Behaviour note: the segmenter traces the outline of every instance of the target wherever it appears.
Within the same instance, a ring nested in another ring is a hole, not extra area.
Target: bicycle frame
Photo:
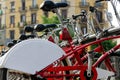
[[[62,40],[67,40],[69,44],[69,47],[66,47],[62,49],[66,52],[66,55],[65,55],[56,61],[51,64],[47,67],[42,70],[37,72],[36,75],[41,75],[42,77],[49,78],[53,78],[66,77],[70,77],[71,80],[72,80],[71,76],[72,77],[80,76],[81,80],[85,80],[87,79],[86,77],[88,76],[85,76],[85,72],[86,72],[89,67],[90,69],[89,65],[88,65],[83,62],[88,60],[88,55],[87,53],[83,54],[83,50],[87,47],[95,44],[99,44],[99,46],[92,51],[97,52],[102,52],[102,56],[100,56],[96,62],[92,64],[91,69],[93,73],[92,80],[96,80],[97,78],[97,73],[96,68],[101,62],[105,60],[106,67],[111,71],[115,72],[114,68],[111,65],[110,61],[108,57],[111,53],[112,55],[112,51],[116,51],[118,48],[119,50],[120,44],[114,47],[110,50],[106,52],[104,50],[103,46],[101,44],[102,42],[107,40],[120,38],[120,35],[116,35],[118,36],[112,36],[105,38],[98,39],[95,41],[80,45],[76,46],[73,44],[70,36],[68,36]],[[72,58],[76,59],[76,62],[74,64],[70,65],[66,65],[64,66],[60,64],[59,66],[59,62],[60,63],[64,60],[68,58],[68,59]],[[54,13],[56,13],[59,19],[59,20],[61,23],[62,30],[65,30],[66,27],[65,26],[61,18],[61,17],[58,12],[57,9],[53,9]],[[74,70],[78,70],[80,72],[77,74],[70,74],[72,73],[66,74],[62,74],[67,71],[73,71],[74,73]],[[90,19],[92,18],[95,19],[95,20],[99,26],[100,29],[100,26],[96,18],[92,15],[92,17]],[[96,33],[95,34],[97,33],[94,31],[94,24],[91,24],[93,25],[92,28],[93,26],[92,30]],[[58,66],[53,65],[55,64],[58,64]],[[83,55],[81,58],[80,55]],[[90,22],[93,23],[93,22],[94,21]]]
[[[85,77],[82,77],[84,72],[87,70],[87,66],[82,62],[85,60],[87,60],[87,54],[82,57],[83,58],[80,58],[80,54],[82,54],[82,50],[91,45],[97,44],[101,44],[100,43],[107,40],[120,38],[120,35],[116,36],[111,36],[107,38],[103,38],[89,43],[73,47],[68,47],[70,48],[66,49],[66,53],[68,53],[62,57],[58,60],[53,63],[59,62],[69,57],[74,55],[74,59],[75,57],[77,61],[77,63],[71,66],[61,66],[57,67],[59,66],[54,67],[53,64],[50,65],[41,71],[36,73],[36,75],[41,75],[43,77],[66,77],[64,76],[68,77],[67,76],[71,77],[76,76],[80,76],[81,78],[81,80],[85,80]],[[95,77],[94,75],[93,80],[96,80],[97,76],[97,73],[95,68],[103,61],[104,61],[104,60],[108,62],[107,64],[106,62],[106,67],[111,71],[116,72],[113,67],[112,67],[110,62],[108,56],[114,52],[112,51],[115,51],[120,48],[120,44],[118,45],[117,45],[110,50],[106,52],[102,49],[101,50],[102,45],[98,46],[95,50],[94,48],[94,51],[99,52],[99,51],[103,52],[102,56],[100,56],[96,62],[92,65],[92,72],[93,70]],[[61,71],[70,71],[73,70],[78,70],[82,72],[79,74],[49,74],[49,72],[55,73]],[[45,74],[43,73],[48,72],[48,75],[47,73]]]
[[[36,36],[31,39],[30,39],[24,43],[24,42],[12,47],[11,51],[4,55],[3,56],[1,59],[1,64],[3,68],[5,63],[11,63],[13,64],[12,66],[11,64],[6,66],[4,67],[8,68],[10,68],[10,71],[16,61],[14,62],[12,61],[15,60],[20,61],[20,62],[22,65],[24,61],[25,62],[23,66],[21,67],[15,67],[20,65],[18,65],[14,66],[14,69],[20,71],[22,71],[28,73],[33,76],[38,77],[44,77],[39,79],[41,79],[45,78],[48,80],[65,80],[66,77],[66,80],[73,80],[77,78],[80,78],[80,80],[97,80],[98,78],[99,72],[97,71],[97,67],[104,61],[105,61],[105,65],[108,70],[113,72],[116,73],[115,69],[113,68],[109,58],[110,54],[114,54],[114,52],[120,48],[120,44],[117,45],[107,51],[105,51],[103,47],[102,42],[108,40],[120,38],[120,33],[117,33],[119,30],[112,32],[110,34],[106,35],[106,33],[104,36],[104,31],[101,32],[101,36],[97,37],[91,42],[90,41],[84,44],[79,44],[79,42],[76,46],[73,42],[73,40],[68,31],[65,24],[62,20],[57,10],[57,9],[52,8],[55,10],[53,10],[57,15],[61,23],[61,27],[60,30],[62,29],[63,35],[61,36],[62,38],[62,40],[66,40],[68,43],[69,44],[64,46],[66,47],[61,47],[61,48],[57,45],[53,43],[55,43],[53,38],[48,33],[49,38],[48,39],[49,41],[45,40],[38,39],[38,36]],[[94,13],[91,13],[91,16],[89,20],[91,24],[91,30],[93,30],[96,35],[97,31],[95,31],[95,26],[94,28],[93,20],[95,20],[99,27],[100,28],[99,22],[98,22]],[[94,54],[96,54],[96,52],[103,54],[96,60],[98,61],[93,62]],[[85,49],[88,47],[95,44],[98,44],[98,46],[92,50],[88,51]],[[27,48],[26,49],[25,53],[27,53],[24,57],[19,55],[19,54],[24,53],[24,49]],[[31,48],[34,48],[34,52],[33,50],[29,51],[30,49],[30,45],[29,47],[28,42],[31,43],[32,47]],[[50,61],[43,62],[47,64],[39,64],[40,63],[44,63],[42,62],[46,60],[45,56]],[[30,71],[32,68],[34,64],[33,63],[37,64],[37,67]],[[28,60],[25,59],[30,52],[32,56],[30,56]],[[33,58],[31,57],[35,57],[32,61],[33,61],[32,65],[31,62],[29,59]],[[9,60],[8,60],[10,54],[11,55],[15,58],[11,58]],[[41,51],[42,55],[38,53],[38,49]],[[16,53],[18,57],[19,56],[19,58],[18,60],[16,56],[14,56]],[[17,50],[20,45],[22,47],[18,50]],[[36,55],[40,57],[36,57],[37,56],[33,54],[36,53],[38,54]],[[82,39],[80,40],[83,40],[88,39],[86,38]],[[35,75],[33,75],[35,71],[37,71],[36,72]],[[111,35],[115,32],[114,36]],[[27,71],[28,65],[29,67],[29,69]],[[53,54],[49,54],[48,56],[48,53],[52,53]],[[20,60],[23,58],[25,60]],[[11,62],[6,62],[9,61],[11,60]],[[40,49],[40,45],[42,48]],[[24,66],[25,68],[21,68]],[[9,69],[8,72],[10,73]],[[51,42],[53,42],[52,45]],[[24,48],[23,46],[25,46],[25,48]],[[19,51],[20,49],[21,51],[21,52]],[[3,61],[6,61],[4,62],[3,64]],[[54,4],[53,6],[55,7]],[[84,36],[83,34],[82,37]],[[47,47],[47,52],[46,50]],[[16,52],[18,51],[19,53]],[[40,70],[38,71],[35,70]],[[7,76],[7,71],[6,74]],[[64,7],[63,5],[62,7]],[[33,30],[35,29],[31,29]],[[33,32],[35,31],[31,31]],[[107,32],[109,33],[109,31]],[[102,34],[103,32],[103,36]],[[35,33],[34,35],[36,35]],[[25,45],[26,42],[26,46]],[[12,55],[13,53],[14,55]],[[6,56],[7,54],[7,58]],[[38,62],[39,59],[39,63]],[[30,64],[31,66],[29,66]],[[15,74],[17,74],[16,72]],[[37,42],[39,43],[36,43]],[[55,52],[56,51],[58,52]],[[47,57],[46,55],[47,54]],[[42,58],[44,59],[41,59]],[[9,66],[11,67],[8,67]]]

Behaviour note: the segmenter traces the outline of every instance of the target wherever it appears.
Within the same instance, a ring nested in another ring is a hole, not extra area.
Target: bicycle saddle
[[[35,38],[35,35],[31,34],[32,35],[27,35],[27,38]]]
[[[43,31],[45,28],[46,27],[42,24],[37,24],[34,26],[34,30],[36,30],[38,32]]]
[[[27,38],[28,37],[24,34],[21,34],[19,38],[21,40],[26,40]]]
[[[42,9],[44,11],[50,11],[56,8],[63,7],[67,7],[69,5],[67,3],[63,2],[59,3],[55,3],[52,1],[45,1],[40,5],[40,9]]]
[[[15,45],[17,42],[17,40],[13,39],[12,41]]]
[[[54,28],[58,26],[55,24],[46,24],[45,27],[48,28]]]
[[[25,32],[33,32],[34,29],[30,26],[26,26],[24,29]]]
[[[13,42],[9,42],[7,45],[7,47],[11,48],[13,45],[14,47],[14,43]]]
[[[38,24],[34,26],[34,29],[38,32],[42,31],[48,28],[54,28],[58,25],[54,24],[48,24],[44,25],[42,24]]]

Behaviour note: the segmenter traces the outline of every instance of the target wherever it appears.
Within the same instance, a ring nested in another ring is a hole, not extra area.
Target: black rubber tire
[[[12,80],[14,80],[12,79],[17,80],[15,79],[19,80],[18,78],[20,78],[20,80],[21,80],[23,78],[30,78],[30,80],[47,80],[44,78],[39,78],[33,75],[29,75],[29,76],[24,73],[23,74],[21,73],[17,73],[15,72],[11,73],[10,74],[9,69],[5,68],[0,68],[0,80],[9,80],[7,79]],[[68,66],[69,65],[68,60],[69,59],[66,59],[62,60],[62,65],[64,66]],[[65,77],[64,80],[69,80],[71,78],[69,77]],[[63,73],[67,74],[70,74],[70,71],[66,71]],[[12,76],[12,77],[11,78],[11,76]],[[17,76],[17,77],[16,78],[16,76]]]
[[[63,59],[62,62],[63,66],[69,66],[68,62],[67,64],[67,59]],[[65,71],[64,73],[66,74],[70,74],[70,71]],[[70,80],[70,77],[65,77],[65,80]]]
[[[8,80],[6,79],[7,69],[5,68],[0,68],[0,80]]]
[[[38,78],[34,76],[29,75],[24,73],[21,73],[17,72],[19,73],[13,72],[13,73],[8,71],[10,70],[5,68],[0,68],[0,80],[22,80],[23,79],[24,80],[28,79],[26,80],[45,80],[47,79]],[[11,74],[10,75],[10,73],[11,73]],[[18,78],[19,78],[20,79],[18,79]]]
[[[44,78],[39,78],[34,75],[29,76],[31,77],[31,80],[48,80]]]

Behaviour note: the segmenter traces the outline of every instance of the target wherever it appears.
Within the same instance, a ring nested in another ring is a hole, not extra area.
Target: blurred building
[[[51,11],[49,14],[48,12],[43,12],[43,11],[39,9],[39,5],[45,0],[0,0],[0,47],[1,45],[0,50],[2,49],[4,44],[5,44],[9,41],[13,40],[14,39],[18,39],[21,33],[23,32],[24,26],[28,25],[32,25],[40,23],[42,23],[42,21],[41,17],[44,15],[48,17],[50,17],[54,15]],[[95,3],[95,0],[53,0],[51,1],[58,2],[65,2],[69,4],[69,7],[59,9],[59,13],[61,14],[63,18],[70,18],[73,16],[71,15],[76,15],[80,14],[82,10],[85,10],[87,13],[88,14],[90,13],[89,8],[90,10],[90,6],[97,8],[97,10],[98,10],[96,15],[100,24],[101,28],[108,27],[108,23],[106,19],[105,10],[107,10],[108,6],[107,2]],[[87,28],[87,21],[86,21],[82,23],[80,21],[81,27],[81,31],[82,29],[83,34],[86,34],[88,29]],[[97,25],[95,25],[96,29],[98,28]]]
[[[53,0],[51,1],[58,2],[65,2],[69,4],[70,6],[65,8],[61,8],[59,12],[60,12],[64,19],[65,18],[71,18],[73,14],[74,15],[79,15],[83,10],[86,11],[87,14],[91,13],[90,12],[90,6],[93,7],[95,7],[97,9],[96,16],[100,25],[99,25],[102,29],[106,27],[108,27],[109,24],[107,20],[106,15],[105,13],[107,13],[104,11],[108,9],[108,3],[104,1],[99,3],[95,3],[96,0],[91,0],[93,1],[89,0],[73,0],[75,1],[69,0]],[[81,27],[81,29],[83,34],[86,34],[89,30],[87,27],[90,25],[86,22],[88,21],[82,18],[81,17],[79,23]],[[98,30],[99,30],[98,26],[95,21],[94,19],[94,21],[95,29]]]
[[[43,2],[40,0],[3,0],[3,1],[1,0],[1,5],[2,15],[0,16],[1,24],[1,28],[5,28],[5,34],[6,32],[5,39],[6,37],[6,42],[13,39],[18,39],[19,36],[23,29],[25,25],[29,25],[34,24],[41,23],[41,15],[43,14],[41,10],[39,10],[39,4],[37,4]]]
[[[23,31],[24,26],[27,25],[32,25],[40,23],[42,23],[42,21],[41,17],[44,15],[48,17],[52,17],[50,16],[55,15],[51,12],[52,13],[44,12],[43,11],[39,9],[39,5],[45,0],[0,0],[0,30],[3,30],[1,31],[0,32],[5,33],[2,36],[3,41],[1,45],[5,44],[6,43],[11,40],[15,39],[19,39],[18,38]],[[95,5],[95,0],[91,1],[92,0],[73,0],[75,1],[71,0],[53,0],[51,1],[58,2],[65,2],[69,4],[69,7],[64,8],[60,8],[59,11],[59,12],[62,16],[64,18],[71,18],[72,16],[73,15],[80,14],[81,10],[86,10],[88,14],[89,12],[89,8],[90,6],[94,6],[99,9],[97,16],[101,26],[103,27],[106,26],[104,11],[106,8],[107,10],[107,3],[105,2],[100,3],[96,4]],[[82,25],[81,29],[82,28],[84,35],[87,31],[87,26],[86,28],[87,24],[86,23],[84,24],[80,23],[82,24]]]
[[[52,13],[50,13],[44,12],[39,9],[39,5],[45,0],[1,0],[0,3],[0,7],[2,14],[0,16],[0,29],[5,28],[5,32],[6,34],[5,36],[7,41],[11,40],[12,39],[16,39],[18,38],[20,33],[22,33],[22,29],[23,29],[25,25],[29,25],[34,24],[42,23],[42,21],[41,16],[45,15],[49,17],[50,17]],[[104,18],[105,18],[104,13],[104,9],[107,9],[107,3],[103,2],[104,3],[95,4],[95,1],[93,0],[94,1],[86,0],[73,0],[75,1],[71,0],[53,0],[51,1],[58,2],[67,2],[70,6],[66,8],[61,8],[60,11],[61,15],[65,18],[72,17],[72,15],[80,14],[81,10],[86,10],[88,13],[90,5],[91,6],[95,6],[94,5],[99,9],[98,15],[97,13],[100,23],[102,26],[106,24],[105,23]]]

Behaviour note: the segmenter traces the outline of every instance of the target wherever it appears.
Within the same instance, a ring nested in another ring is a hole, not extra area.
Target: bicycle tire
[[[71,64],[68,58],[66,58],[62,60],[61,61],[60,65],[64,66],[62,67],[66,66],[70,66]],[[60,80],[62,79],[63,80],[70,80],[70,78],[71,77],[67,76],[68,77],[64,76],[59,78],[61,78]],[[66,75],[67,74],[68,75],[72,72],[70,71],[59,71],[61,72]],[[53,78],[53,80],[57,80],[58,78]],[[58,64],[58,66],[59,66],[59,65]],[[54,71],[53,72],[54,74]]]
[[[115,57],[113,56],[120,57],[120,50],[118,50],[109,55],[112,56]]]
[[[63,66],[69,66],[68,59],[63,59],[62,62]],[[65,71],[64,73],[66,74],[70,74],[70,71]],[[65,77],[65,80],[69,80],[71,78],[69,77]]]
[[[6,68],[1,68],[0,71],[0,80],[47,80],[43,78],[39,78],[33,75],[28,74],[17,71],[8,69]]]
[[[1,68],[0,71],[0,80],[6,80],[6,76],[7,70],[6,68]]]

